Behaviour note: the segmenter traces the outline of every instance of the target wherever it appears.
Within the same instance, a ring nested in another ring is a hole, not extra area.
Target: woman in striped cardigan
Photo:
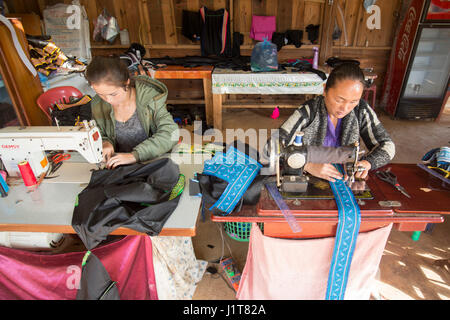
[[[378,168],[388,163],[395,156],[395,145],[382,125],[374,111],[367,102],[361,99],[365,85],[364,74],[356,64],[348,63],[336,67],[330,74],[326,83],[323,96],[318,96],[306,102],[295,111],[280,127],[280,138],[291,144],[297,131],[304,131],[303,142],[306,145],[329,146],[333,147],[350,145],[362,139],[368,151],[361,159],[358,164],[366,170],[356,173],[356,177],[366,179],[369,170]],[[343,178],[337,169],[331,164],[324,164],[306,163],[304,170],[315,176],[331,181]]]

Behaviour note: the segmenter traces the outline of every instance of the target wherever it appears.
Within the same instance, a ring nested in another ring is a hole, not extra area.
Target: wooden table
[[[360,232],[374,230],[392,223],[399,231],[423,231],[428,223],[442,223],[444,219],[443,214],[450,214],[450,189],[446,189],[442,186],[442,182],[414,164],[390,164],[380,169],[391,168],[392,172],[397,175],[400,184],[404,186],[412,198],[410,199],[400,193],[390,185],[376,178],[372,171],[367,182],[374,196],[374,200],[364,200],[360,202],[361,218]],[[294,199],[285,201],[302,229],[301,233],[293,233],[277,206],[265,189],[263,189],[259,203],[255,206],[243,206],[241,212],[222,217],[222,216],[211,215],[211,220],[217,222],[264,222],[264,234],[268,236],[286,238],[311,238],[335,236],[338,222],[338,213],[335,200],[301,200],[296,203]],[[400,203],[399,207],[382,205],[379,201],[395,201]]]
[[[213,66],[203,66],[187,68],[182,66],[170,65],[160,69],[155,70],[154,78],[159,79],[202,79],[203,81],[204,100],[168,100],[168,103],[177,104],[190,104],[205,103],[205,108],[206,120],[208,125],[212,125],[213,121],[213,117],[212,113],[213,111],[212,104],[213,106],[212,97],[212,89],[211,82]]]
[[[265,103],[259,103],[249,100],[232,100],[225,102],[226,95],[245,94],[272,95],[290,95],[294,94],[315,95],[323,93],[323,86],[326,82],[314,73],[293,71],[291,67],[285,70],[274,72],[258,72],[258,73],[247,71],[215,68],[212,77],[212,90],[213,112],[212,110],[214,128],[222,130],[222,109],[227,108],[297,108],[300,104],[292,100],[287,99],[272,101]],[[365,71],[365,80],[372,81],[377,78],[376,74]],[[329,67],[320,69],[328,76],[331,71]]]

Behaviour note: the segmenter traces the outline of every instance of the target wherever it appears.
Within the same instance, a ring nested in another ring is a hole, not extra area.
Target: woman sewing
[[[108,57],[96,56],[86,69],[86,77],[93,90],[98,94],[91,100],[92,116],[98,125],[103,141],[103,156],[107,169],[112,169],[120,165],[130,164],[155,158],[171,150],[178,141],[179,134],[177,125],[166,108],[166,100],[168,92],[167,87],[158,81],[142,75],[135,78],[130,77],[127,66],[117,57]]]
[[[366,179],[369,170],[378,168],[388,163],[395,156],[395,145],[378,119],[373,109],[361,98],[365,87],[365,79],[362,71],[356,64],[348,63],[336,67],[330,74],[324,88],[323,96],[318,96],[306,102],[295,111],[280,127],[280,137],[285,139],[289,144],[293,142],[297,131],[304,131],[303,144],[308,145],[327,146],[331,147],[346,146],[353,144],[361,137],[368,151],[357,164],[365,169],[355,174],[356,178]],[[306,163],[304,170],[317,177],[332,181],[343,178],[342,174],[331,164]]]

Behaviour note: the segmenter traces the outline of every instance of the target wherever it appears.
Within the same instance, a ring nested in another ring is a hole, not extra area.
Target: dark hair
[[[344,80],[352,80],[361,82],[361,83],[365,89],[368,86],[363,73],[359,66],[353,63],[345,63],[340,65],[333,69],[328,78],[326,83],[325,90],[326,91],[331,88],[335,86],[337,82]]]
[[[126,63],[122,61],[119,57],[113,56],[95,56],[87,67],[85,72],[85,76],[90,85],[98,83],[103,82],[113,85],[126,88],[128,80],[130,80],[130,87],[134,87],[135,83],[134,79],[130,77],[129,71]]]

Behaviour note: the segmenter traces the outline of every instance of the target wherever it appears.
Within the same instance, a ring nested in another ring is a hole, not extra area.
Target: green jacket
[[[178,125],[174,121],[172,115],[166,110],[166,101],[168,93],[167,87],[159,81],[146,76],[136,76],[136,106],[139,119],[144,129],[148,134],[149,138],[134,147],[132,153],[139,163],[159,156],[171,150],[178,141],[179,137]],[[103,141],[109,141],[113,146],[116,151],[115,134],[115,120],[113,107],[97,95],[91,100],[92,117],[96,122],[101,134]]]

